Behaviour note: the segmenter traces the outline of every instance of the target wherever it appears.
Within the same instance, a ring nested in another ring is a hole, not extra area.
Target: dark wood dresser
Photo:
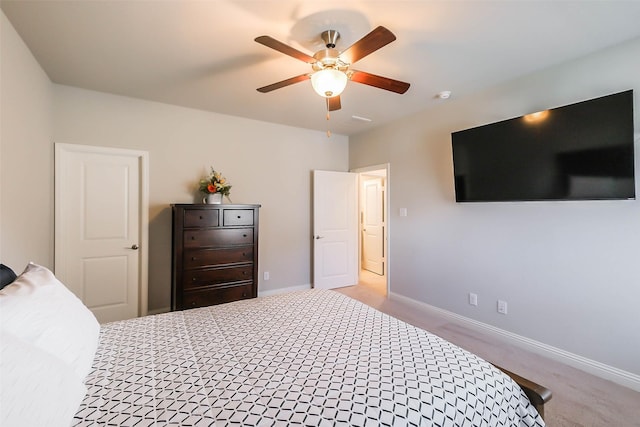
[[[259,205],[235,204],[173,204],[172,208],[173,222],[172,247],[172,311],[230,302],[257,296],[258,272],[258,245]]]

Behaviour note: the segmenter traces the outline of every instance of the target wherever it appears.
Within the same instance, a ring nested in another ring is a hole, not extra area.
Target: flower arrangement
[[[223,195],[228,197],[230,193],[231,185],[227,181],[225,177],[219,172],[215,171],[213,167],[211,167],[211,171],[208,176],[200,180],[199,185],[199,189],[202,193],[206,194],[210,194],[219,193]]]

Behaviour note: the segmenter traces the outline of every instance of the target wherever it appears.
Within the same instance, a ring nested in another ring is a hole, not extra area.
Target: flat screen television
[[[452,133],[452,140],[456,202],[574,200],[635,199],[634,158],[633,90],[623,92]]]

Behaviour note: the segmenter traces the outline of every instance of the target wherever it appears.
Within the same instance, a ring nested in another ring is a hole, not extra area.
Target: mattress
[[[74,419],[74,426],[114,425],[123,426],[379,426],[544,426],[543,422],[517,384],[486,361],[424,330],[412,326],[334,291],[310,290],[104,324],[101,328],[99,345],[91,371],[86,381],[88,391]]]

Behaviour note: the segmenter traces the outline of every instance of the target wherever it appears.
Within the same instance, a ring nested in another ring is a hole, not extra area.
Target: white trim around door
[[[390,285],[391,281],[391,263],[390,248],[391,222],[389,214],[390,210],[391,167],[389,162],[384,164],[380,164],[351,169],[350,172],[357,173],[359,177],[371,172],[383,170],[386,171],[385,176],[384,207],[385,229],[384,236],[385,274],[387,295],[389,295],[391,291]],[[361,238],[361,233],[358,233],[358,245],[359,251],[358,255],[359,265],[358,272],[362,268],[361,264],[361,247],[362,243]],[[358,191],[361,191],[361,183],[359,178]],[[358,207],[358,217],[360,216],[361,206]],[[362,197],[358,197],[359,203],[361,203]]]

